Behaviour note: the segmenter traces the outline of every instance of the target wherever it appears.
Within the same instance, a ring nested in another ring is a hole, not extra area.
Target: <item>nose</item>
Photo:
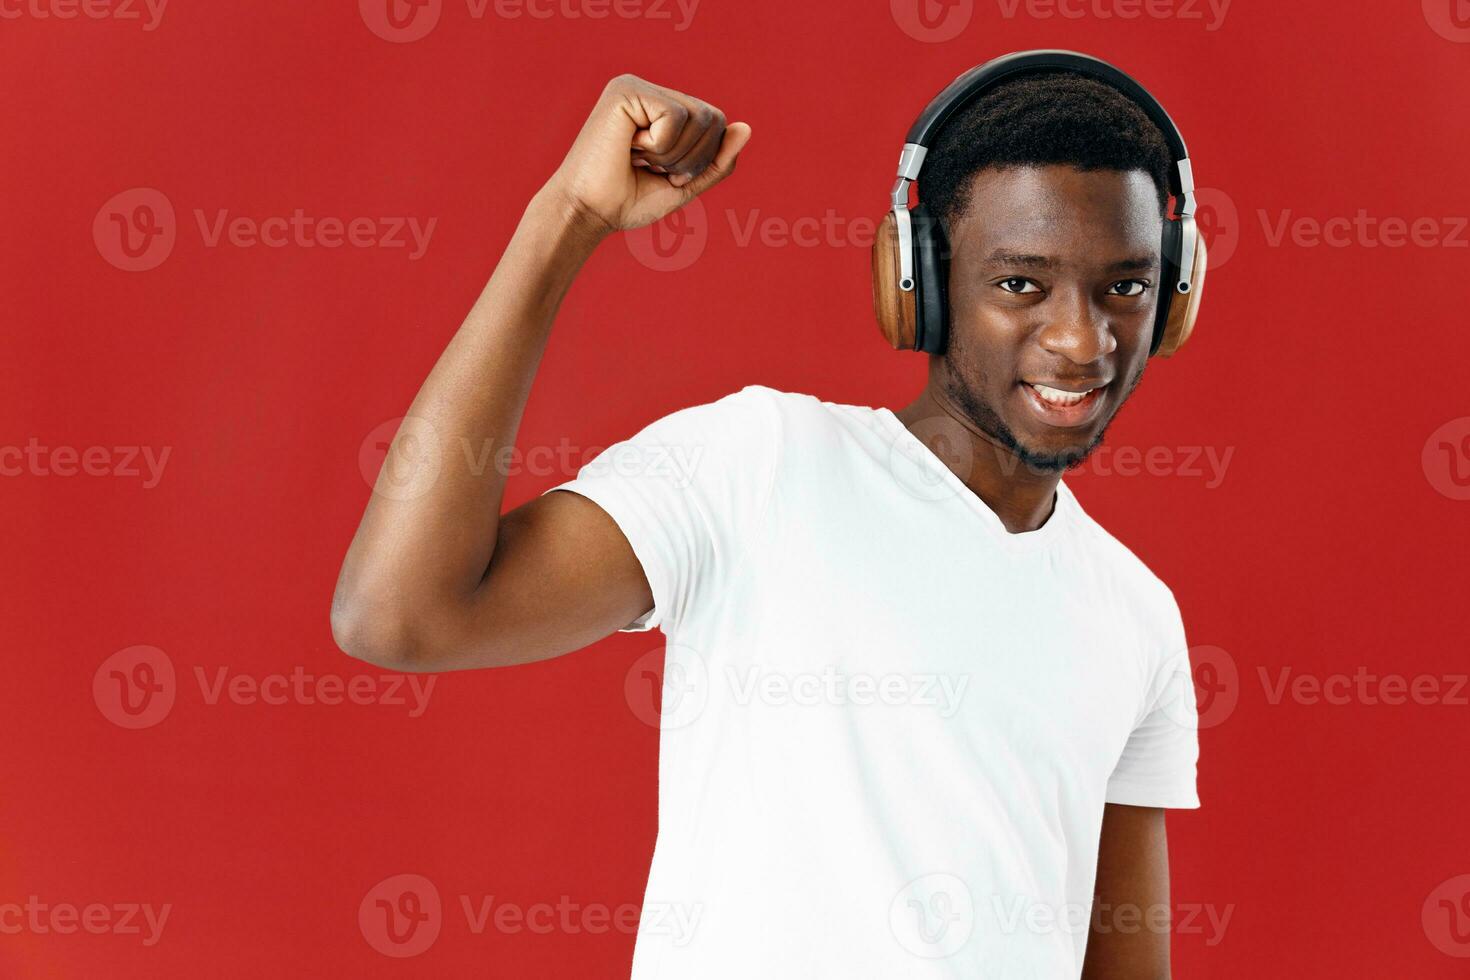
[[[1104,313],[1081,290],[1053,293],[1045,311],[1047,318],[1038,335],[1038,341],[1043,348],[1080,365],[1091,364],[1117,349],[1117,340]]]

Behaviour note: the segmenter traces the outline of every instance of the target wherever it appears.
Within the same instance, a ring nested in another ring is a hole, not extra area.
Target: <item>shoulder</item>
[[[796,444],[809,448],[825,439],[840,439],[845,429],[873,429],[873,408],[829,402],[807,393],[788,391],[753,383],[713,401],[674,412],[654,424],[664,429],[697,432],[734,438],[765,439],[776,456],[785,445]]]
[[[677,451],[701,460],[723,476],[737,471],[769,470],[792,458],[791,447],[801,447],[800,459],[822,456],[821,449],[840,445],[855,433],[875,431],[875,410],[861,406],[832,403],[804,393],[782,390],[754,383],[710,401],[694,404],[656,418],[625,443],[626,455],[639,451],[664,452]]]
[[[734,466],[759,458],[773,459],[779,454],[782,426],[774,396],[780,393],[760,386],[752,385],[708,401],[673,410],[655,418],[624,443],[630,450],[641,449],[664,451],[676,448],[685,453],[725,461]]]
[[[763,405],[771,413],[786,442],[808,449],[817,448],[824,442],[841,443],[866,433],[881,432],[877,410],[867,406],[829,401],[808,393],[781,390],[762,385],[750,385],[729,397]]]

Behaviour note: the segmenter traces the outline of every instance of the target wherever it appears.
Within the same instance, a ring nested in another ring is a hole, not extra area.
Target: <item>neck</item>
[[[1056,488],[1061,476],[1060,472],[1040,472],[1024,464],[1016,454],[969,419],[944,393],[929,384],[910,405],[894,413],[903,424],[959,477],[998,517],[1009,533],[1022,533],[1036,530],[1046,522],[1054,508]]]

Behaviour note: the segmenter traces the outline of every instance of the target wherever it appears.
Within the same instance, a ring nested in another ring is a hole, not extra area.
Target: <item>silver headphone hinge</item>
[[[1190,292],[1197,239],[1199,232],[1193,214],[1187,214],[1178,219],[1181,223],[1180,234],[1180,261],[1175,291],[1181,295]]]
[[[913,263],[914,247],[911,216],[906,205],[895,207],[893,211],[895,218],[898,237],[900,267],[899,272],[899,288],[903,291],[909,292],[914,290],[914,272]]]
[[[897,173],[899,177],[911,181],[916,180],[921,170],[927,151],[927,147],[913,143],[905,143],[901,152]]]
[[[910,293],[915,289],[914,268],[914,244],[911,215],[908,208],[910,183],[917,179],[927,153],[927,147],[913,143],[905,143],[901,151],[896,180],[891,195],[891,207],[895,219],[899,251],[899,289]]]
[[[1177,210],[1180,217],[1194,214],[1196,206],[1194,182],[1191,163],[1187,157],[1179,161],[1177,167],[1179,175],[1181,192],[1177,204]]]

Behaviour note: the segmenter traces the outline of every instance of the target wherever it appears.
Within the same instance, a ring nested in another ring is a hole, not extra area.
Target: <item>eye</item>
[[[1115,292],[1112,294],[1129,297],[1142,296],[1151,286],[1146,280],[1132,279],[1124,280],[1114,284],[1111,289],[1116,291],[1121,287],[1127,291]]]
[[[1021,294],[1040,291],[1036,284],[1030,280],[1022,277],[1010,277],[999,281],[997,285],[1004,290],[1016,294]],[[1028,286],[1032,288],[1026,290]]]

